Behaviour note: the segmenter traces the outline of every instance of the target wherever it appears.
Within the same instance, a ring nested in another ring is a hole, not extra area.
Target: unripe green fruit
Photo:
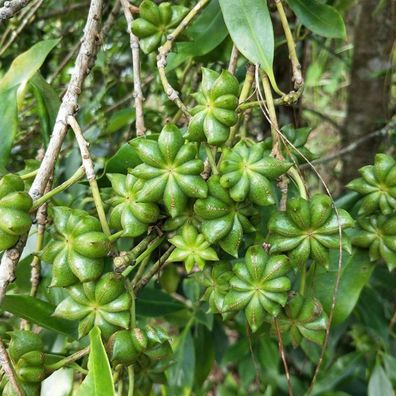
[[[202,234],[198,234],[197,230],[191,225],[186,224],[183,228],[181,234],[174,237],[168,240],[176,247],[167,260],[169,262],[185,262],[186,269],[189,273],[196,264],[199,269],[203,269],[207,261],[217,261],[218,257],[215,251],[205,239],[205,238]]]
[[[396,210],[396,162],[391,156],[384,154],[376,154],[374,165],[369,165],[362,167],[359,171],[362,177],[352,180],[346,187],[361,194],[362,198],[359,211],[359,215],[369,215],[379,210],[383,215],[388,215]]]
[[[95,282],[88,282],[72,286],[68,288],[69,296],[58,305],[54,313],[55,316],[61,317],[70,320],[79,320],[78,332],[80,337],[85,336],[95,325],[99,327],[104,338],[108,338],[116,331],[121,328],[128,328],[130,319],[130,311],[131,299],[125,288],[124,279],[120,276],[113,273],[106,273]]]
[[[9,344],[8,351],[12,360],[16,362],[24,355],[32,351],[42,351],[44,346],[42,340],[40,336],[30,331],[24,331],[19,330],[10,332],[11,339]]]
[[[0,181],[0,251],[10,248],[18,241],[19,237],[28,232],[31,226],[32,222],[29,212],[33,203],[29,194],[24,191],[24,184],[22,179],[16,175],[9,174],[4,176]]]
[[[339,245],[339,224],[342,229],[348,228],[353,225],[353,221],[349,214],[343,209],[338,209],[338,217],[333,208],[331,200],[329,197],[323,194],[317,194],[309,201],[302,198],[292,198],[287,201],[287,208],[286,212],[275,212],[271,217],[268,224],[270,232],[269,243],[271,246],[271,253],[288,252],[292,264],[298,267],[305,266],[308,259],[310,258],[327,269],[329,264],[329,249],[337,249]],[[343,234],[342,242],[344,249],[351,251],[350,241],[347,235]]]
[[[222,186],[230,189],[230,195],[233,200],[238,202],[245,201],[247,198],[255,204],[264,206],[275,204],[275,199],[272,185],[268,179],[274,180],[288,170],[292,164],[288,162],[278,160],[265,153],[265,149],[263,144],[259,143],[249,146],[240,141],[232,150],[225,150],[224,157],[220,168],[223,175],[220,180]]]
[[[112,335],[110,339],[111,359],[114,364],[122,364],[126,366],[134,363],[139,355],[139,353],[134,346],[132,340],[130,332],[126,330],[121,330]]]
[[[244,233],[253,232],[256,230],[247,218],[255,213],[252,207],[248,202],[237,203],[231,199],[228,191],[221,185],[219,176],[211,176],[207,182],[209,190],[208,198],[202,199],[198,199],[194,206],[194,211],[202,220],[201,231],[207,241],[213,245],[216,241],[223,250],[237,258],[238,252]]]
[[[138,193],[136,199],[140,202],[144,202],[155,203],[162,200],[163,203],[171,217],[177,217],[183,212],[187,204],[187,198],[203,198],[207,196],[207,186],[200,174],[203,169],[203,165],[202,161],[196,158],[197,152],[195,145],[192,143],[185,144],[180,130],[173,124],[168,124],[162,129],[157,142],[142,137],[133,139],[130,143],[136,150],[143,163],[134,168],[131,172],[135,177],[145,180],[143,187]]]
[[[140,46],[145,53],[147,54],[157,49],[160,44],[164,42],[171,28],[178,24],[187,12],[187,8],[177,5],[171,5],[171,3],[162,3],[158,5],[154,2],[150,0],[144,0],[139,7],[139,18],[135,19],[132,24],[132,30],[134,34],[140,38]]]
[[[239,83],[233,75],[224,69],[221,74],[209,69],[202,68],[202,82],[200,91],[197,94],[193,95],[198,104],[192,110],[193,117],[189,124],[188,131],[185,137],[191,141],[206,141],[210,144],[215,145],[222,145],[229,137],[230,127],[236,124],[238,118],[235,110],[238,104]]]
[[[139,202],[137,199],[139,192],[144,187],[144,181],[130,174],[126,175],[118,174],[106,174],[112,185],[114,193],[110,201],[112,208],[109,215],[109,225],[118,230],[124,230],[123,236],[135,237],[147,232],[149,224],[155,223],[158,219],[159,215],[159,208],[155,203]]]
[[[293,346],[296,347],[300,344],[303,338],[305,338],[319,345],[322,345],[324,340],[327,323],[327,317],[319,301],[312,297],[304,297],[298,294],[291,297],[284,309],[285,313],[280,314],[278,323],[282,332],[290,335]]]
[[[111,246],[107,237],[102,231],[99,220],[83,211],[64,207],[53,207],[54,217],[54,224],[56,231],[54,238],[44,249],[42,253],[42,259],[47,262],[53,265],[51,286],[66,287],[74,284],[78,281],[85,282],[96,280],[103,273],[104,259],[109,251]]]
[[[262,246],[256,245],[251,247],[247,250],[244,262],[238,262],[232,268],[234,276],[230,281],[230,289],[224,298],[223,311],[237,311],[244,310],[250,327],[254,333],[261,325],[268,314],[275,317],[279,314],[281,307],[285,305],[287,300],[287,293],[291,287],[291,283],[288,277],[284,276],[290,271],[289,259],[285,256],[270,256],[263,250]]]

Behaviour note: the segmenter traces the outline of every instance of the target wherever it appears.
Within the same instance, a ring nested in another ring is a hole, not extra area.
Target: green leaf
[[[346,31],[343,19],[339,12],[334,7],[324,4],[323,4],[316,0],[287,0],[290,7],[297,16],[303,25],[313,32],[324,37],[335,38],[346,38]]]
[[[212,368],[215,359],[214,342],[212,333],[203,326],[197,326],[196,331],[196,336],[194,337],[195,355],[196,362],[195,367],[195,387],[201,387],[204,382],[209,374]]]
[[[136,117],[135,109],[128,107],[117,111],[112,114],[109,120],[103,135],[108,135],[112,134],[127,125],[135,121]]]
[[[395,394],[393,390],[392,385],[381,365],[377,362],[371,375],[368,386],[368,396],[394,396]]]
[[[136,314],[142,316],[149,317],[153,317],[162,316],[179,311],[185,308],[183,304],[173,298],[160,290],[152,288],[145,288],[138,293],[136,300]]]
[[[212,0],[209,4],[187,29],[183,34],[188,37],[189,41],[175,43],[175,53],[171,53],[168,58],[167,71],[172,70],[189,58],[206,55],[222,43],[229,33],[224,22],[218,0]]]
[[[42,300],[28,296],[16,295],[6,295],[2,303],[2,309],[11,313],[18,317],[25,319],[45,328],[70,337],[77,338],[77,323],[62,319],[53,317],[52,315],[55,309],[55,306]]]
[[[17,129],[17,105],[23,97],[26,85],[29,81],[42,65],[49,52],[59,43],[59,40],[46,40],[38,43],[33,46],[27,51],[18,56],[12,63],[5,75],[0,79],[0,137],[1,141],[0,150],[0,168],[5,167],[8,160]]]
[[[88,362],[88,374],[81,385],[76,392],[76,396],[110,396],[115,395],[115,391],[114,386],[111,369],[108,359],[101,337],[100,329],[96,326],[89,332],[90,344],[90,352]]]
[[[178,338],[175,349],[174,358],[176,363],[169,368],[169,386],[174,389],[172,394],[183,394],[180,389],[191,389],[194,381],[195,361],[195,354],[193,338],[192,338],[190,330],[192,321],[190,321],[186,326]]]
[[[272,67],[274,54],[274,35],[273,28],[266,0],[219,0],[225,23],[233,41],[241,53],[251,62],[255,64],[260,64],[261,68],[265,71],[271,81],[275,90],[277,87]]]
[[[51,85],[47,83],[40,73],[36,73],[29,82],[29,84],[31,87],[37,103],[37,111],[40,121],[42,129],[42,133],[43,139],[46,145],[47,145],[49,138],[56,120],[57,115],[60,104],[59,98],[56,92]]]
[[[374,268],[370,261],[366,251],[355,249],[350,256],[347,252],[343,252],[342,270],[333,320],[333,324],[337,324],[343,322],[351,313],[355,306],[362,290],[369,280]],[[329,272],[322,268],[317,268],[314,274],[308,282],[313,285],[311,291],[312,295],[318,298],[322,304],[325,311],[328,314],[331,308],[333,294],[337,271],[338,261],[338,251],[331,251],[330,258],[330,267]]]
[[[13,141],[15,137],[17,130],[17,89],[16,87],[4,91],[0,90],[0,137],[1,141],[0,150],[0,167],[5,168],[9,157]]]

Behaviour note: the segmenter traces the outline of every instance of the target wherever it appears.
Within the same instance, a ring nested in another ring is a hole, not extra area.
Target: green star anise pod
[[[239,202],[246,200],[247,198],[255,204],[263,206],[271,205],[275,203],[272,184],[268,179],[275,179],[287,171],[292,164],[288,162],[275,159],[264,153],[264,145],[260,143],[256,143],[249,147],[244,142],[240,142],[233,148],[224,150],[224,158],[221,164],[220,169],[223,175],[220,180],[222,186],[229,189],[230,195],[233,200]]]
[[[110,227],[120,230],[124,230],[124,236],[131,237],[139,236],[147,231],[149,224],[153,224],[158,220],[159,214],[159,209],[157,205],[153,203],[138,202],[136,198],[138,193],[142,188],[144,184],[143,180],[137,178],[130,174],[126,175],[120,174],[106,174],[112,185],[114,193],[110,200],[112,207],[109,216],[109,223]]]
[[[143,163],[134,168],[131,172],[134,176],[144,180],[143,188],[137,194],[137,201],[142,202],[151,202],[155,203],[162,200],[171,217],[175,217],[181,214],[186,207],[188,197],[195,198],[205,198],[207,195],[207,187],[206,183],[200,174],[203,170],[203,164],[201,160],[196,158],[197,152],[196,145],[192,143],[184,144],[184,140],[180,131],[174,124],[169,124],[164,127],[159,136],[158,142],[142,137],[134,139],[130,143],[136,150]]]
[[[0,251],[7,249],[15,245],[21,235],[25,234],[30,228],[32,221],[29,211],[31,209],[33,201],[29,194],[24,191],[24,183],[20,176],[13,174],[7,174],[0,179]]]
[[[52,270],[52,281],[51,286],[65,287],[77,283],[78,281],[85,282],[95,280],[102,274],[104,265],[104,259],[107,255],[110,249],[110,242],[102,230],[99,220],[92,216],[88,215],[85,211],[63,207],[54,207],[53,210],[54,216],[53,216],[56,233],[53,240],[47,244],[42,253],[43,260],[53,265]]]
[[[182,229],[181,235],[177,235],[169,239],[169,242],[173,244],[176,248],[171,254],[167,260],[169,262],[184,262],[187,271],[190,272],[196,264],[201,271],[205,267],[206,261],[217,261],[218,257],[216,252],[205,239],[204,235],[198,233],[196,229],[191,225],[185,225]]]
[[[370,215],[379,209],[385,215],[391,214],[396,208],[396,162],[391,156],[384,154],[376,154],[374,165],[367,165],[358,170],[362,177],[352,180],[346,187],[363,195],[360,208],[358,212],[359,215]]]
[[[311,296],[304,297],[299,294],[296,294],[290,298],[284,309],[284,313],[280,314],[278,318],[278,321],[281,332],[290,336],[293,347],[296,347],[300,344],[303,338],[305,338],[317,344],[322,345],[324,340],[327,323],[327,317],[319,301]]]
[[[163,225],[162,229],[167,232],[171,232],[175,231],[179,233],[184,225],[191,225],[195,227],[195,228],[199,230],[201,226],[201,221],[195,213],[193,208],[195,201],[191,200],[187,204],[186,208],[177,216],[173,218],[168,218]]]
[[[211,313],[223,313],[224,299],[230,288],[230,280],[234,275],[229,264],[225,262],[220,262],[215,264],[214,264],[212,269],[204,272],[197,273],[196,278],[199,283],[206,288],[205,292],[202,299],[208,302]]]
[[[111,360],[116,364],[130,365],[141,359],[143,354],[151,359],[155,361],[163,360],[169,358],[172,354],[172,349],[169,340],[169,338],[165,331],[160,327],[152,327],[148,325],[143,328],[135,328],[131,330],[122,330],[118,331],[112,335],[109,341],[109,347],[111,351]]]
[[[201,142],[206,140],[209,144],[216,145],[221,145],[228,139],[230,131],[230,127],[236,124],[238,118],[235,110],[238,104],[239,85],[237,80],[232,74],[225,70],[220,74],[210,69],[202,68],[202,82],[200,91],[193,95],[198,104],[191,111],[193,117],[189,124],[188,131],[185,137],[189,140]]]
[[[207,241],[213,244],[217,242],[223,250],[237,258],[238,256],[238,250],[242,241],[243,233],[254,232],[255,228],[251,224],[248,219],[254,212],[250,203],[246,202],[236,202],[232,200],[227,190],[221,185],[219,176],[214,175],[209,178],[208,182],[209,196],[205,199],[198,199],[194,206],[194,211],[202,220],[201,230]]]
[[[132,24],[132,31],[136,36],[140,38],[139,42],[140,46],[144,53],[148,54],[157,49],[160,45],[164,43],[168,34],[170,33],[172,28],[177,26],[188,11],[186,7],[178,5],[173,5],[169,2],[164,2],[158,5],[154,2],[149,0],[144,0],[139,7],[139,18],[135,19]]]
[[[396,215],[389,217],[381,215],[379,216],[372,216],[368,218],[361,218],[357,219],[357,227],[350,231],[351,240],[353,245],[363,248],[369,249],[369,254],[371,261],[377,261],[382,257],[391,272],[396,266]]]
[[[69,296],[58,305],[54,313],[55,316],[71,320],[79,320],[78,332],[80,338],[86,335],[95,326],[99,327],[103,336],[107,338],[121,328],[128,328],[130,319],[130,310],[131,300],[129,295],[125,289],[124,279],[119,275],[112,273],[105,273],[100,279],[95,282],[87,282],[71,286],[67,289]]]
[[[269,256],[260,245],[250,246],[247,251],[244,262],[238,262],[233,267],[234,276],[230,281],[230,289],[225,297],[223,308],[224,312],[231,311],[237,311],[244,310],[249,325],[254,333],[262,324],[267,314],[269,314],[275,317],[279,314],[281,307],[285,305],[288,297],[287,294],[291,287],[291,283],[289,279],[286,275],[290,269],[289,261],[287,257],[282,255],[273,256]]]
[[[275,212],[270,219],[268,225],[271,234],[268,242],[271,246],[271,253],[288,252],[292,264],[301,267],[305,265],[308,258],[312,258],[316,263],[328,268],[329,262],[329,249],[337,249],[339,245],[339,232],[337,216],[332,206],[332,202],[330,198],[323,194],[317,194],[308,201],[300,197],[296,198],[292,198],[287,201],[287,210],[284,212]],[[353,220],[349,214],[344,209],[338,209],[340,226],[344,229],[353,226]],[[343,232],[342,243],[344,248],[349,252],[351,248],[349,238]]]
[[[44,346],[40,336],[30,331],[24,330],[25,331],[17,330],[9,333],[11,337],[8,349],[8,353],[14,367],[15,373],[20,384],[27,396],[34,395],[38,395],[40,390],[40,383],[46,378],[48,374],[45,369],[44,362],[45,357],[43,352]],[[10,383],[7,383],[4,388],[2,395],[7,396],[15,395],[14,389]]]

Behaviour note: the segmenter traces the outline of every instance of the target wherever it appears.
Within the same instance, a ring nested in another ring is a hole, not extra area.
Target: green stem
[[[120,230],[122,231],[119,231],[113,234],[108,237],[109,241],[112,242],[116,241],[118,239],[123,236],[124,232],[124,230]]]
[[[299,173],[295,167],[291,167],[293,168],[290,168],[288,172],[287,172],[296,184],[299,191],[301,197],[305,199],[309,198],[308,197],[307,191],[306,188],[304,181]]]
[[[83,349],[79,351],[78,351],[71,355],[62,359],[57,362],[50,365],[46,366],[46,369],[50,371],[50,372],[55,371],[76,361],[85,356],[89,353],[90,349],[89,345]]]
[[[165,238],[165,234],[164,236],[160,236],[153,240],[147,248],[141,255],[137,257],[133,264],[129,266],[122,272],[122,276],[127,277],[134,268],[141,262],[147,258],[151,257],[150,256],[157,247],[162,243]]]
[[[134,290],[135,294],[150,281],[150,280],[166,263],[166,261],[172,252],[175,248],[175,246],[172,246],[168,248],[168,249],[161,257],[146,273],[134,287]]]
[[[307,273],[305,263],[304,265],[301,272],[301,277],[300,282],[299,293],[303,296],[305,292],[306,281],[306,277]]]
[[[38,169],[35,170],[30,172],[22,175],[20,175],[20,177],[22,180],[26,180],[32,178],[36,176],[38,172]]]
[[[294,88],[298,89],[303,86],[304,82],[301,71],[301,67],[296,53],[296,48],[295,50],[296,45],[289,25],[285,11],[283,7],[282,0],[275,0],[275,2],[277,9],[285,35],[287,43],[289,55],[290,60],[292,65]]]
[[[82,179],[85,173],[83,168],[81,166],[71,177],[60,185],[56,187],[35,201],[34,202],[30,212],[34,212],[36,210],[46,202],[53,197],[59,193],[65,190]]]
[[[133,396],[134,394],[134,369],[132,365],[130,366],[128,366],[128,385],[129,383],[128,390],[128,396]]]
[[[262,75],[262,81],[267,108],[268,114],[270,120],[271,128],[271,132],[273,144],[273,152],[274,156],[279,156],[280,152],[280,141],[277,130],[278,130],[278,125],[275,107],[272,94],[271,85],[268,77],[264,72]]]
[[[101,225],[103,232],[108,236],[112,235],[109,226],[107,222],[106,215],[104,209],[103,203],[101,198],[96,178],[92,178],[94,179],[89,180],[89,182],[91,189],[93,198],[97,212]]]
[[[219,172],[217,168],[216,162],[210,147],[206,142],[204,145],[208,160],[211,167],[212,173],[212,174],[217,175],[219,174]]]
[[[139,282],[143,275],[144,271],[146,268],[149,262],[150,258],[150,256],[149,256],[145,258],[145,259],[141,264],[138,269],[133,279],[132,280],[132,285],[133,287]]]
[[[122,272],[129,263],[134,261],[146,248],[153,239],[155,239],[155,234],[151,234],[147,236],[137,245],[129,252],[124,255],[120,256],[114,258],[113,262],[115,269],[118,272]]]
[[[255,68],[254,65],[249,65],[247,69],[246,75],[245,78],[241,91],[238,102],[240,104],[244,102],[249,96],[253,82],[254,82],[254,72]],[[237,131],[239,127],[241,120],[242,115],[239,115],[238,120],[236,125],[235,125],[231,128],[229,137],[226,143],[226,147],[231,147]],[[222,159],[222,157],[219,162],[220,163]]]

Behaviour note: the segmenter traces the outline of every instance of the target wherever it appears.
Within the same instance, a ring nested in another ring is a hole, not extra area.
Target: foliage
[[[3,370],[0,385],[3,395],[15,395],[14,381],[26,395],[53,394],[55,385],[74,395],[183,395],[304,395],[311,386],[312,395],[393,395],[396,384],[395,332],[396,200],[396,165],[391,149],[376,156],[375,162],[359,170],[361,176],[345,186],[354,193],[343,193],[336,202],[321,179],[309,180],[301,170],[305,163],[317,158],[315,143],[322,144],[309,127],[283,122],[286,113],[279,106],[293,106],[303,93],[303,81],[298,81],[303,45],[315,50],[320,40],[345,39],[346,31],[339,2],[308,0],[265,1],[241,0],[214,0],[159,2],[147,0],[122,3],[120,11],[105,2],[103,18],[112,23],[97,54],[85,53],[91,72],[83,84],[77,114],[58,114],[62,90],[79,69],[73,67],[87,14],[86,3],[69,5],[51,1],[34,11],[34,1],[14,18],[22,18],[26,10],[35,12],[37,21],[28,24],[6,48],[0,64],[0,135],[4,144],[0,144],[0,227],[1,281],[6,260],[18,265],[1,303],[0,331],[13,370]],[[67,123],[74,129],[66,135],[53,172],[48,168],[49,185],[37,198],[29,187],[40,178],[54,138],[51,134],[57,123]],[[286,76],[291,91],[286,93],[278,69],[281,50],[289,51],[292,73]],[[327,64],[314,56],[308,70],[308,93],[317,67],[326,70]],[[137,50],[140,56],[140,76],[132,75]],[[81,162],[89,182],[76,176]],[[140,88],[144,97],[143,114],[139,111]],[[74,115],[84,135],[69,118]],[[10,33],[1,25],[5,41]],[[87,164],[92,158],[95,176]],[[10,31],[17,29],[10,20]]]

